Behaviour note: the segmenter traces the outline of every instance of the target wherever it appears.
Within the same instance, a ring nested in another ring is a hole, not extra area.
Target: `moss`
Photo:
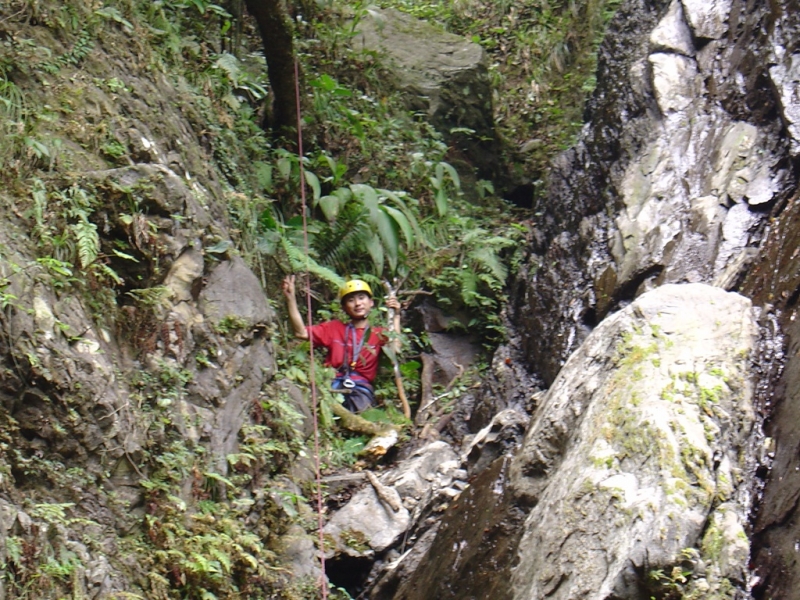
[[[369,551],[370,547],[368,542],[369,540],[363,532],[350,529],[348,529],[341,532],[340,538],[345,545],[350,548],[361,554]]]
[[[235,315],[225,315],[219,322],[214,325],[214,330],[221,335],[228,335],[245,329],[249,327],[249,324],[246,319]]]

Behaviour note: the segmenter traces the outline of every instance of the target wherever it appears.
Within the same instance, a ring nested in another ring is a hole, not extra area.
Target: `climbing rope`
[[[323,600],[327,599],[327,586],[325,578],[325,567],[323,521],[323,502],[320,457],[320,447],[318,421],[318,405],[316,385],[313,336],[309,335],[310,374],[314,441],[314,457],[317,493],[317,508],[320,562],[321,571],[320,582],[321,596]],[[309,244],[307,222],[307,209],[305,187],[304,159],[301,120],[301,110],[298,61],[296,59],[294,65],[297,119],[298,152],[304,249],[306,260],[306,303],[307,325],[310,329],[313,323],[310,282]]]

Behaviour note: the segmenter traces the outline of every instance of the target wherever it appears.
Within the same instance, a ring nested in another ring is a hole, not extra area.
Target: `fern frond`
[[[321,265],[311,257],[306,255],[304,251],[293,244],[285,237],[281,237],[281,245],[289,260],[290,266],[293,271],[300,272],[308,270],[308,272],[322,280],[327,282],[337,289],[341,287],[344,283],[344,279],[331,270]]]
[[[97,231],[96,225],[83,218],[71,226],[77,242],[77,250],[79,262],[82,268],[86,268],[95,261],[99,253],[100,247],[100,240]]]
[[[461,283],[460,281],[461,294],[464,301],[468,306],[473,305],[474,298],[477,294],[477,291],[479,280],[476,274],[469,270],[462,270],[461,275]]]
[[[322,264],[337,269],[342,272],[351,272],[356,270],[354,267],[359,258],[365,255],[366,244],[371,237],[372,233],[366,218],[366,212],[362,206],[354,203],[350,203],[343,207],[335,222],[327,227],[323,227],[314,238],[313,247]]]
[[[504,283],[508,275],[508,270],[497,253],[495,247],[489,245],[480,247],[472,249],[468,254],[469,259],[487,271],[502,284]]]
[[[107,265],[102,263],[98,263],[93,266],[101,275],[111,280],[118,285],[122,285],[124,281],[116,272]]]

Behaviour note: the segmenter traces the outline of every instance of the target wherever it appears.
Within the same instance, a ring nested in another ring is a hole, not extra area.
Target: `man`
[[[361,280],[349,280],[339,291],[339,298],[343,309],[350,321],[346,324],[337,319],[306,327],[296,302],[295,275],[288,275],[283,282],[283,292],[286,298],[290,322],[295,335],[298,339],[312,339],[314,347],[325,347],[328,352],[324,364],[338,370],[332,387],[345,395],[344,407],[357,414],[374,404],[373,381],[377,374],[380,350],[388,341],[383,328],[370,329],[368,316],[374,305],[372,290],[368,284]],[[386,300],[386,306],[395,310],[395,316],[390,328],[395,333],[400,334],[400,304],[396,298],[392,297]],[[399,352],[399,340],[394,340],[393,349]]]

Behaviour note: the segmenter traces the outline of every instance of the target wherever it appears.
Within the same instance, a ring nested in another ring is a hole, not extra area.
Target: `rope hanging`
[[[325,567],[323,523],[323,503],[320,458],[320,449],[318,419],[318,404],[315,375],[315,366],[313,337],[309,335],[310,373],[312,408],[312,416],[314,428],[314,457],[317,493],[317,509],[320,563],[321,569],[320,586],[322,599],[326,600],[328,592],[325,577]],[[304,248],[306,260],[306,297],[307,327],[313,326],[310,281],[309,248],[307,221],[307,209],[305,187],[304,159],[301,122],[301,110],[298,61],[296,59],[294,65],[297,119],[298,152]]]

